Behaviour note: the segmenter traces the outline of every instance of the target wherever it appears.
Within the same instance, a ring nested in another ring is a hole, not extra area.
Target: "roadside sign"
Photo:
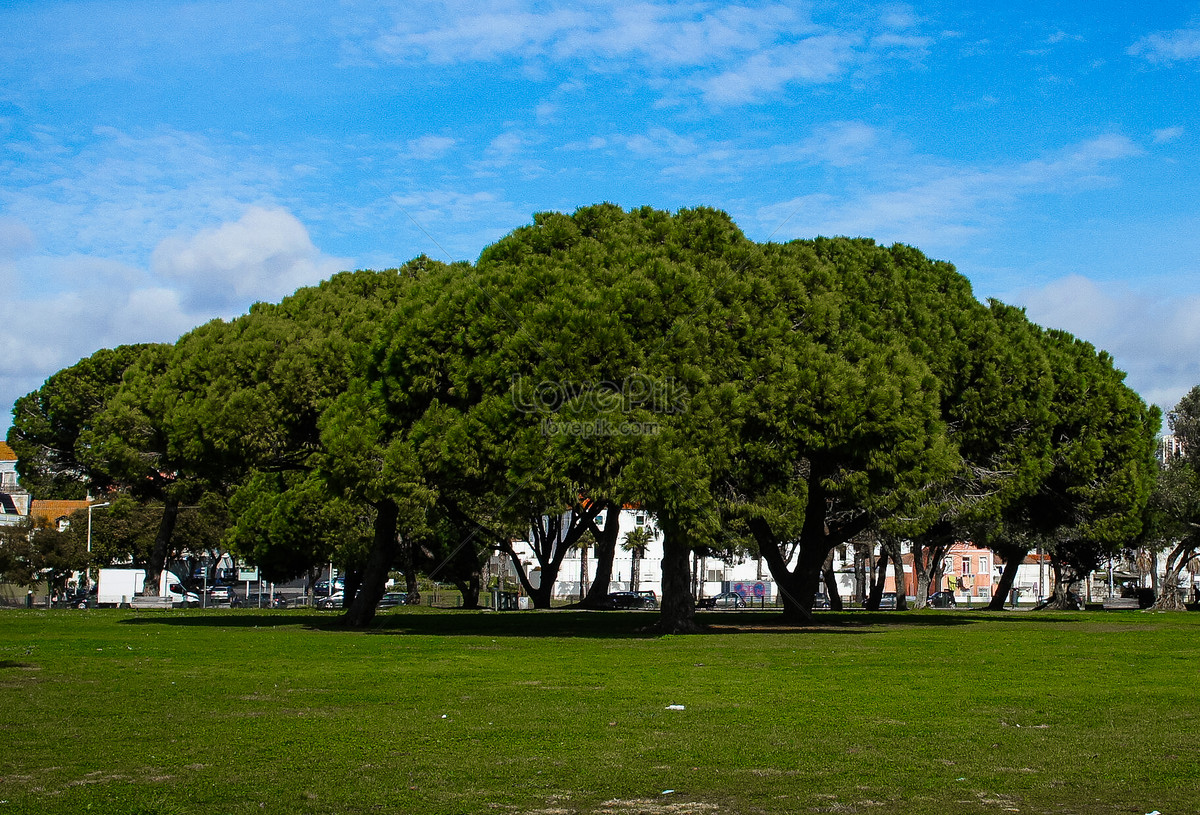
[[[259,571],[258,567],[240,566],[238,570],[238,580],[241,581],[250,582],[259,580]]]

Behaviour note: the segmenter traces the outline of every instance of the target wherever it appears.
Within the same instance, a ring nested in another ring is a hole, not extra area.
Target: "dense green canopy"
[[[711,209],[625,211],[607,203],[568,214],[543,213],[484,251],[477,263],[445,265],[420,257],[398,271],[346,273],[228,323],[216,321],[137,359],[102,412],[97,447],[127,479],[139,463],[175,484],[194,483],[231,493],[238,548],[279,574],[301,572],[340,546],[345,554],[359,545],[356,595],[348,620],[360,625],[369,620],[389,569],[401,563],[434,571],[471,562],[573,506],[572,539],[595,537],[598,508],[636,503],[654,514],[665,535],[663,630],[690,630],[693,607],[688,584],[688,552],[750,544],[764,557],[792,615],[808,617],[822,564],[833,547],[871,529],[919,541],[975,532],[1001,546],[1015,536],[1112,542],[1134,534],[1148,495],[1146,463],[1154,416],[1123,383],[1107,356],[1058,332],[1040,331],[1018,309],[975,301],[965,277],[910,247],[839,238],[762,245],[748,240],[726,214]],[[549,547],[542,567],[557,569],[560,553]]]

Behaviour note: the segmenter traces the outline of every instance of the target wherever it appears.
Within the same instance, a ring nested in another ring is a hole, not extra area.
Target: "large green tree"
[[[1054,605],[1068,607],[1068,594],[1073,585],[1139,536],[1156,477],[1155,436],[1161,422],[1157,408],[1149,407],[1124,383],[1124,374],[1115,368],[1109,355],[1063,331],[1037,330],[1049,362],[1051,389],[1047,459],[1032,488],[1008,503],[985,535],[1012,566],[1036,547],[1049,554],[1055,577]],[[1010,570],[1007,566],[995,606],[1004,601]]]
[[[18,399],[15,404],[7,441],[19,458],[17,466],[22,485],[37,499],[81,499],[90,492],[98,493],[116,485],[104,458],[96,456],[91,446],[91,434],[97,419],[120,388],[126,372],[151,347],[146,345],[126,345],[111,349],[102,349],[49,377],[39,389]]]
[[[1156,608],[1173,610],[1182,608],[1180,579],[1184,570],[1200,553],[1200,385],[1191,389],[1167,415],[1168,426],[1178,442],[1178,452],[1165,460],[1159,470],[1147,517],[1148,527],[1145,538],[1151,547],[1167,549],[1163,583],[1159,588],[1155,602]]]

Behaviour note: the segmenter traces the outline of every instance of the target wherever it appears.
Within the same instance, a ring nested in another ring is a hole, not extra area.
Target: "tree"
[[[622,547],[626,551],[630,552],[632,556],[631,585],[631,590],[635,592],[639,591],[640,577],[640,562],[645,556],[647,548],[654,541],[654,535],[649,526],[644,525],[633,529],[626,533]]]
[[[1180,580],[1183,570],[1200,552],[1200,476],[1197,469],[1200,464],[1200,385],[1191,389],[1167,415],[1168,425],[1179,443],[1180,453],[1166,460],[1158,470],[1155,488],[1148,508],[1146,538],[1156,548],[1165,547],[1169,550],[1165,564],[1163,584],[1156,593],[1155,608],[1177,610],[1182,608]]]
[[[102,492],[115,484],[103,460],[93,455],[88,443],[95,421],[121,386],[125,373],[151,346],[145,345],[126,345],[111,349],[102,349],[49,377],[39,389],[18,399],[13,407],[13,420],[6,439],[18,457],[17,469],[22,485],[37,499],[82,499],[86,494]]]
[[[86,569],[88,565],[88,554],[84,545],[73,536],[58,530],[48,521],[27,516],[19,523],[0,527],[0,561],[6,561],[4,572],[6,578],[19,585],[33,587],[44,582],[52,594],[65,591],[68,580],[74,572]]]
[[[1039,331],[1039,337],[1048,356],[1053,380],[1047,465],[1033,488],[1007,504],[988,533],[991,543],[1001,538],[1007,541],[1006,561],[1012,564],[1038,545],[1050,554],[1055,580],[1054,607],[1069,607],[1068,594],[1072,585],[1139,536],[1155,479],[1154,438],[1161,421],[1156,408],[1148,408],[1136,394],[1124,384],[1124,374],[1114,368],[1110,355],[1061,331]],[[1008,568],[997,593],[1001,604],[1008,589]]]

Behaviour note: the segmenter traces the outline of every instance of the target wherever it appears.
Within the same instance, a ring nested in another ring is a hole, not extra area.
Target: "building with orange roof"
[[[86,510],[91,503],[91,500],[50,500],[36,499],[31,502],[29,513],[35,519],[35,523],[43,522],[48,526],[52,526],[60,531],[64,530],[69,524],[71,515],[79,510]]]
[[[16,470],[17,456],[10,446],[5,441],[0,441],[0,525],[9,525],[18,523],[29,514],[30,496],[19,484]]]

